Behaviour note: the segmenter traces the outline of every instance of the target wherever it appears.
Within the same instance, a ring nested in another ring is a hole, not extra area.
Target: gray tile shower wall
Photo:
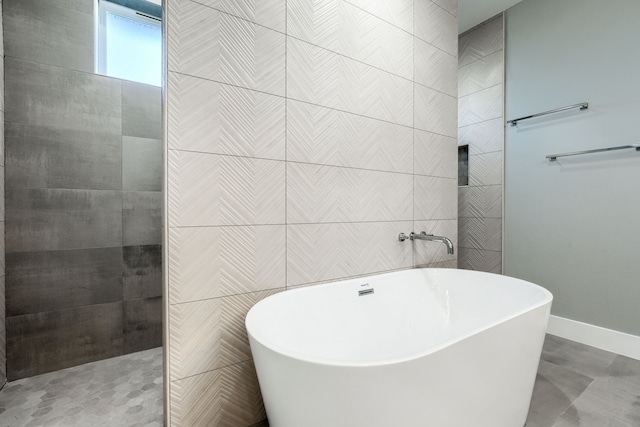
[[[458,87],[459,113],[458,145],[469,145],[469,185],[458,187],[458,207],[460,220],[458,224],[459,252],[458,268],[502,273],[502,195],[504,123],[503,113],[504,95],[504,57],[503,16],[501,14],[459,36]]]
[[[167,299],[167,424],[171,426],[252,426],[264,419],[265,414],[243,322],[246,312],[259,300],[287,288],[417,266],[455,267],[457,260],[439,244],[412,245],[398,242],[398,233],[423,230],[448,236],[457,243],[456,139],[457,135],[457,0],[316,0],[266,0],[262,1],[166,0],[167,36],[166,144],[168,169],[166,187]]]
[[[0,231],[2,231],[2,235],[0,235],[0,389],[4,386],[7,380],[6,363],[6,341],[5,286],[5,249],[4,239],[5,217],[5,203],[4,199],[5,189],[5,158],[4,154],[5,148],[4,121],[4,113],[5,109],[4,100],[4,52],[3,19],[0,19],[0,121]],[[0,0],[0,18],[3,16],[4,1]]]
[[[6,67],[6,113],[4,119],[6,142],[6,214],[8,219],[5,233],[7,270],[6,286],[7,377],[11,380],[161,345],[161,189],[162,185],[161,106],[161,88],[93,74],[93,0],[62,0],[54,3],[38,0],[4,0],[4,16]]]

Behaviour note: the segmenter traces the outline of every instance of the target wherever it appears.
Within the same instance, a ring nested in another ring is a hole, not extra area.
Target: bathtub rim
[[[553,299],[552,293],[540,285],[510,276],[479,271],[463,270],[466,274],[503,277],[537,288],[544,296],[541,301],[496,319],[457,337],[429,347],[422,351],[406,356],[378,360],[358,362],[332,359],[314,356],[292,350],[280,345],[274,345],[272,341],[260,339],[252,333],[250,323],[255,322],[256,314],[253,308],[267,302],[271,299],[283,298],[292,293],[315,291],[318,287],[331,286],[337,286],[340,282],[363,279],[371,277],[382,277],[415,270],[445,271],[454,269],[421,267],[369,275],[351,278],[346,278],[320,284],[301,287],[288,290],[272,295],[256,303],[249,311],[245,317],[245,325],[251,346],[252,340],[269,350],[285,357],[312,364],[336,367],[347,367],[351,368],[360,367],[364,368],[368,367],[389,366],[408,362],[428,356],[477,334],[490,329],[498,325],[547,305],[549,306],[545,323],[548,323],[548,317]]]

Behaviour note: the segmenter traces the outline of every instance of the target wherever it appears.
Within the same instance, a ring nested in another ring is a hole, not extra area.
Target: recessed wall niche
[[[469,182],[469,145],[463,145],[458,147],[458,186],[468,186]]]

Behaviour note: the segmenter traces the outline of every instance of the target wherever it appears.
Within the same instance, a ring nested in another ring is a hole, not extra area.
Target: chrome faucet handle
[[[416,239],[420,239],[427,236],[433,236],[433,234],[428,234],[424,231],[423,231],[419,233],[411,232],[409,237],[412,241]]]
[[[411,237],[408,236],[404,233],[400,233],[398,236],[398,240],[401,242],[403,242]]]

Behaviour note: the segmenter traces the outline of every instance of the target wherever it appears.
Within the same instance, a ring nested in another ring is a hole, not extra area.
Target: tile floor
[[[547,334],[543,350],[526,427],[640,427],[640,361]]]
[[[0,393],[0,427],[46,426],[79,427],[99,426],[130,427],[136,426],[161,427],[163,422],[162,387],[162,348],[146,351],[84,365],[9,383]],[[549,335],[545,342],[526,427],[640,427],[640,361]],[[256,426],[268,427],[268,423],[264,422]]]
[[[162,347],[87,364],[8,383],[0,392],[0,427],[58,426],[63,427],[91,427],[95,426],[128,427],[136,426],[159,427],[163,426],[162,353]]]

